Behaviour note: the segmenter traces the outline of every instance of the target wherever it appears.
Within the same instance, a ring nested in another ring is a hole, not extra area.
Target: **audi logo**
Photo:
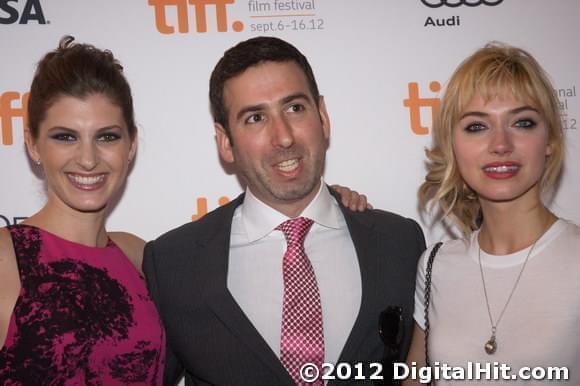
[[[481,5],[496,6],[503,2],[503,0],[420,0],[423,4],[431,8],[438,8],[442,6],[452,7],[454,8],[463,5],[471,7],[475,7]]]

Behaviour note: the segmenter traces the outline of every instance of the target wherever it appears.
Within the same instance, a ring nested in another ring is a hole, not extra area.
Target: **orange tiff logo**
[[[27,127],[28,124],[27,109],[29,94],[28,92],[22,94],[22,97],[18,92],[12,91],[8,91],[0,94],[0,116],[1,138],[2,145],[13,145],[13,120],[16,118],[22,119],[22,123],[23,127]],[[20,101],[20,107],[13,107],[13,101]]]
[[[204,197],[200,197],[196,199],[197,205],[197,213],[194,213],[191,217],[192,221],[196,221],[203,217],[204,215],[208,213],[207,200],[208,199]],[[223,196],[218,199],[218,206],[222,206],[230,202],[230,200],[227,196]]]
[[[408,98],[403,100],[403,105],[409,108],[411,130],[418,135],[425,135],[429,134],[429,128],[422,126],[421,115],[421,109],[426,108],[431,110],[431,122],[433,122],[440,106],[440,99],[435,97],[429,98],[421,98],[419,95],[419,87],[417,82],[410,82],[408,85]],[[440,83],[436,81],[431,81],[428,88],[433,92],[438,92],[442,89]]]
[[[232,4],[237,0],[149,0],[149,5],[154,7],[155,13],[156,29],[163,34],[175,34],[175,27],[168,23],[166,10],[169,7],[175,8],[177,19],[177,31],[180,33],[189,33],[189,5],[193,6],[195,10],[195,15],[196,31],[203,33],[207,32],[207,19],[206,10],[209,5],[215,6],[215,11],[217,27],[218,32],[228,32],[227,7],[228,4]],[[232,26],[233,31],[239,32],[244,29],[244,24],[240,21],[233,21]]]

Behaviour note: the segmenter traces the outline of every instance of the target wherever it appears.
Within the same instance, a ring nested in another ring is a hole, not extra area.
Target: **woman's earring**
[[[36,165],[40,166],[41,165],[41,161],[40,158],[35,161]]]

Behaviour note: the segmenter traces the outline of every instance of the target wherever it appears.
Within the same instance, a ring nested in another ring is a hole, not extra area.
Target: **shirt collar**
[[[258,240],[266,236],[280,224],[290,218],[268,205],[258,199],[251,191],[249,187],[246,190],[246,194],[240,209],[242,223],[248,237],[249,242]],[[299,216],[310,218],[317,224],[324,227],[338,229],[341,225],[340,220],[341,212],[337,203],[328,190],[322,178],[319,190],[314,198]]]

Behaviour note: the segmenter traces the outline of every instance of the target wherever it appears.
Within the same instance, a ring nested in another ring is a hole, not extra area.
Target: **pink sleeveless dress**
[[[40,386],[45,385],[162,385],[165,351],[165,337],[157,311],[147,292],[145,281],[118,246],[110,240],[105,248],[89,247],[68,241],[35,227],[21,224],[9,227],[18,264],[21,288],[10,322],[4,347],[0,351],[0,385]]]

